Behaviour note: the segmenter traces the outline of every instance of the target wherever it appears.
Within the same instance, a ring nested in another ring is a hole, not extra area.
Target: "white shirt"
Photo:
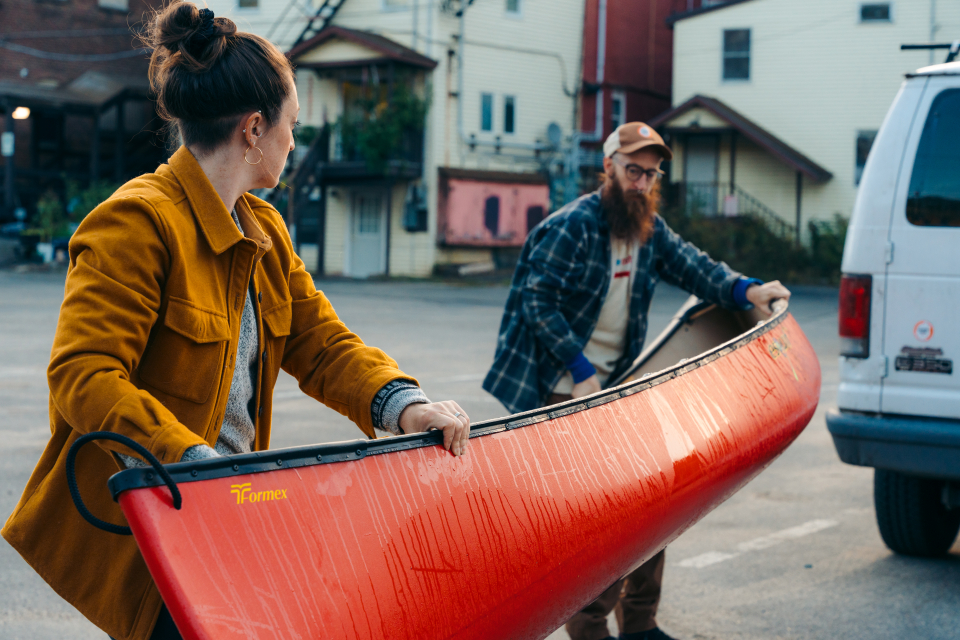
[[[616,364],[625,351],[629,314],[630,295],[635,272],[636,257],[640,245],[635,241],[626,241],[611,237],[611,275],[609,287],[595,328],[583,350],[584,355],[597,371],[597,376],[602,386],[606,383]],[[556,394],[570,394],[574,385],[572,375],[568,370],[553,390]]]

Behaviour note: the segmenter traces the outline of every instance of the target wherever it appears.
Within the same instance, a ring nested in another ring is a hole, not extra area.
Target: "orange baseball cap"
[[[632,122],[621,125],[608,137],[603,146],[604,157],[611,157],[617,152],[628,154],[647,147],[659,152],[665,160],[671,160],[673,156],[671,149],[665,144],[661,136],[650,126],[642,122]]]

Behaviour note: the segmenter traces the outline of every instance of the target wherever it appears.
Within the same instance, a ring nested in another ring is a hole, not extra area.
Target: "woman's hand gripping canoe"
[[[405,434],[423,432],[431,430],[439,430],[443,432],[444,439],[443,446],[457,457],[466,452],[470,429],[470,419],[461,407],[455,401],[443,401],[435,403],[422,403],[408,405],[401,414],[399,420],[399,425]]]

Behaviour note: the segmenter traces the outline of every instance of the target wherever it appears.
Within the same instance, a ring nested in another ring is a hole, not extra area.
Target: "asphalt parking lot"
[[[785,454],[755,480],[669,546],[659,621],[663,628],[679,638],[696,639],[850,638],[960,638],[960,544],[945,559],[923,560],[895,556],[881,543],[872,508],[872,471],[841,464],[835,453],[822,416],[835,403],[837,380],[836,293],[830,289],[799,288],[790,307],[819,355],[823,374],[821,404],[811,424]],[[417,377],[431,399],[457,399],[474,421],[503,415],[502,406],[479,387],[491,359],[507,287],[454,285],[429,282],[373,282],[325,281],[320,284],[347,325],[368,342],[384,349],[409,373]],[[0,272],[0,485],[0,518],[10,514],[49,435],[45,371],[63,288],[63,274]],[[56,595],[5,542],[0,542],[0,639],[104,639],[103,635]],[[292,378],[283,373],[276,389],[273,448],[358,438],[361,433],[346,419],[303,395]],[[660,288],[651,312],[651,336],[661,329],[687,296],[676,289]],[[563,639],[568,636],[560,629],[550,638]]]

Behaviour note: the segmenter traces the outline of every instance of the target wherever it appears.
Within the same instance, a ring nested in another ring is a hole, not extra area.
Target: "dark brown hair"
[[[215,18],[210,9],[199,9],[193,3],[174,1],[155,14],[148,30],[147,41],[153,49],[149,71],[151,85],[156,95],[160,115],[175,127],[185,144],[209,150],[226,141],[244,114],[260,111],[269,124],[277,121],[283,103],[292,90],[294,80],[292,64],[273,44],[254,34],[238,31],[234,22],[224,17]]]

